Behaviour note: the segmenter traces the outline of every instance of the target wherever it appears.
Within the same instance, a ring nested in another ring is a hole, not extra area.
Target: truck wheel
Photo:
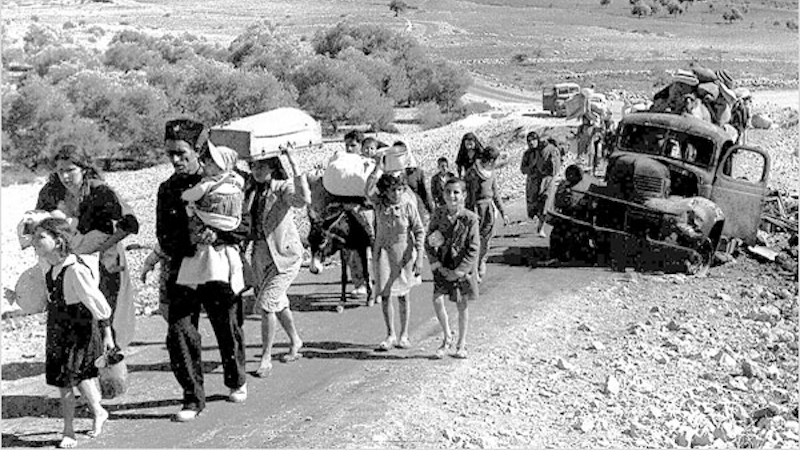
[[[693,255],[690,259],[685,262],[686,266],[686,271],[688,274],[700,277],[704,277],[708,274],[713,258],[714,253],[712,243],[707,239],[697,250],[697,254]]]

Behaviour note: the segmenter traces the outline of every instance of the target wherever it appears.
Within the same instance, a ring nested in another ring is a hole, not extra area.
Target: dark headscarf
[[[460,168],[467,169],[472,166],[477,158],[483,153],[484,149],[482,145],[475,134],[471,132],[467,132],[462,138],[459,150],[456,159],[456,165]],[[475,148],[473,156],[470,158],[467,153],[468,151],[465,146],[465,141],[472,140],[475,144]]]

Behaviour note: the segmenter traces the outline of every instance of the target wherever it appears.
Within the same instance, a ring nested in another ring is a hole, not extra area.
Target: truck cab
[[[708,267],[713,253],[723,243],[733,237],[751,245],[755,239],[766,194],[770,163],[769,154],[759,148],[736,145],[724,129],[699,119],[674,114],[642,112],[628,115],[620,121],[604,180],[598,180],[582,193],[586,198],[578,212],[549,208],[548,217],[554,227],[551,237],[551,248],[554,234],[583,230],[578,234],[587,238],[586,245],[594,246],[599,254],[618,253],[611,259],[620,259],[620,248],[624,254],[632,248],[638,256],[648,259],[669,258],[687,261],[694,272]]]
[[[575,83],[560,83],[553,85],[544,87],[542,97],[543,110],[548,111],[554,116],[565,117],[566,115],[566,101],[580,92],[580,86]]]

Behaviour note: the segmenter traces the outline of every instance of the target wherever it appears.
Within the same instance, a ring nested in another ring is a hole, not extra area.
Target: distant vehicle
[[[580,92],[580,86],[575,83],[559,83],[555,85],[544,87],[542,96],[543,110],[548,111],[554,116],[565,117],[567,113],[566,106],[566,101]]]
[[[605,182],[584,175],[582,186],[570,190],[573,200],[565,207],[552,206],[548,208],[548,221],[553,227],[551,234],[551,255],[559,260],[582,251],[582,259],[610,263],[615,268],[651,266],[655,271],[671,267],[691,273],[705,273],[717,248],[726,249],[729,239],[738,239],[748,244],[755,242],[767,191],[771,156],[761,149],[735,144],[723,129],[699,119],[672,114],[643,112],[628,115],[620,122],[614,147],[609,158]]]

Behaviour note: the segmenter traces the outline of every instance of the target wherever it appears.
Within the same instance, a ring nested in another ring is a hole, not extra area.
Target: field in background
[[[406,0],[413,7],[395,18],[386,1],[337,0],[244,2],[231,0],[192,2],[185,0],[115,0],[111,3],[39,2],[20,0],[3,4],[4,45],[16,43],[34,21],[62,28],[69,21],[76,39],[91,39],[99,46],[115,32],[129,27],[157,33],[190,33],[226,45],[254,21],[269,20],[309,39],[319,29],[346,20],[379,23],[412,34],[433,53],[462,65],[492,82],[536,91],[545,83],[566,80],[597,84],[599,89],[620,89],[650,93],[665,83],[667,72],[687,66],[693,59],[712,68],[725,68],[745,83],[766,88],[795,88],[798,80],[798,35],[785,24],[797,20],[798,0],[751,0],[743,20],[728,25],[721,14],[733,4],[742,9],[742,1],[695,1],[684,14],[673,17],[664,12],[652,17],[632,17],[628,0],[613,0],[605,8],[596,0]],[[88,34],[89,28],[100,26],[105,32]]]

